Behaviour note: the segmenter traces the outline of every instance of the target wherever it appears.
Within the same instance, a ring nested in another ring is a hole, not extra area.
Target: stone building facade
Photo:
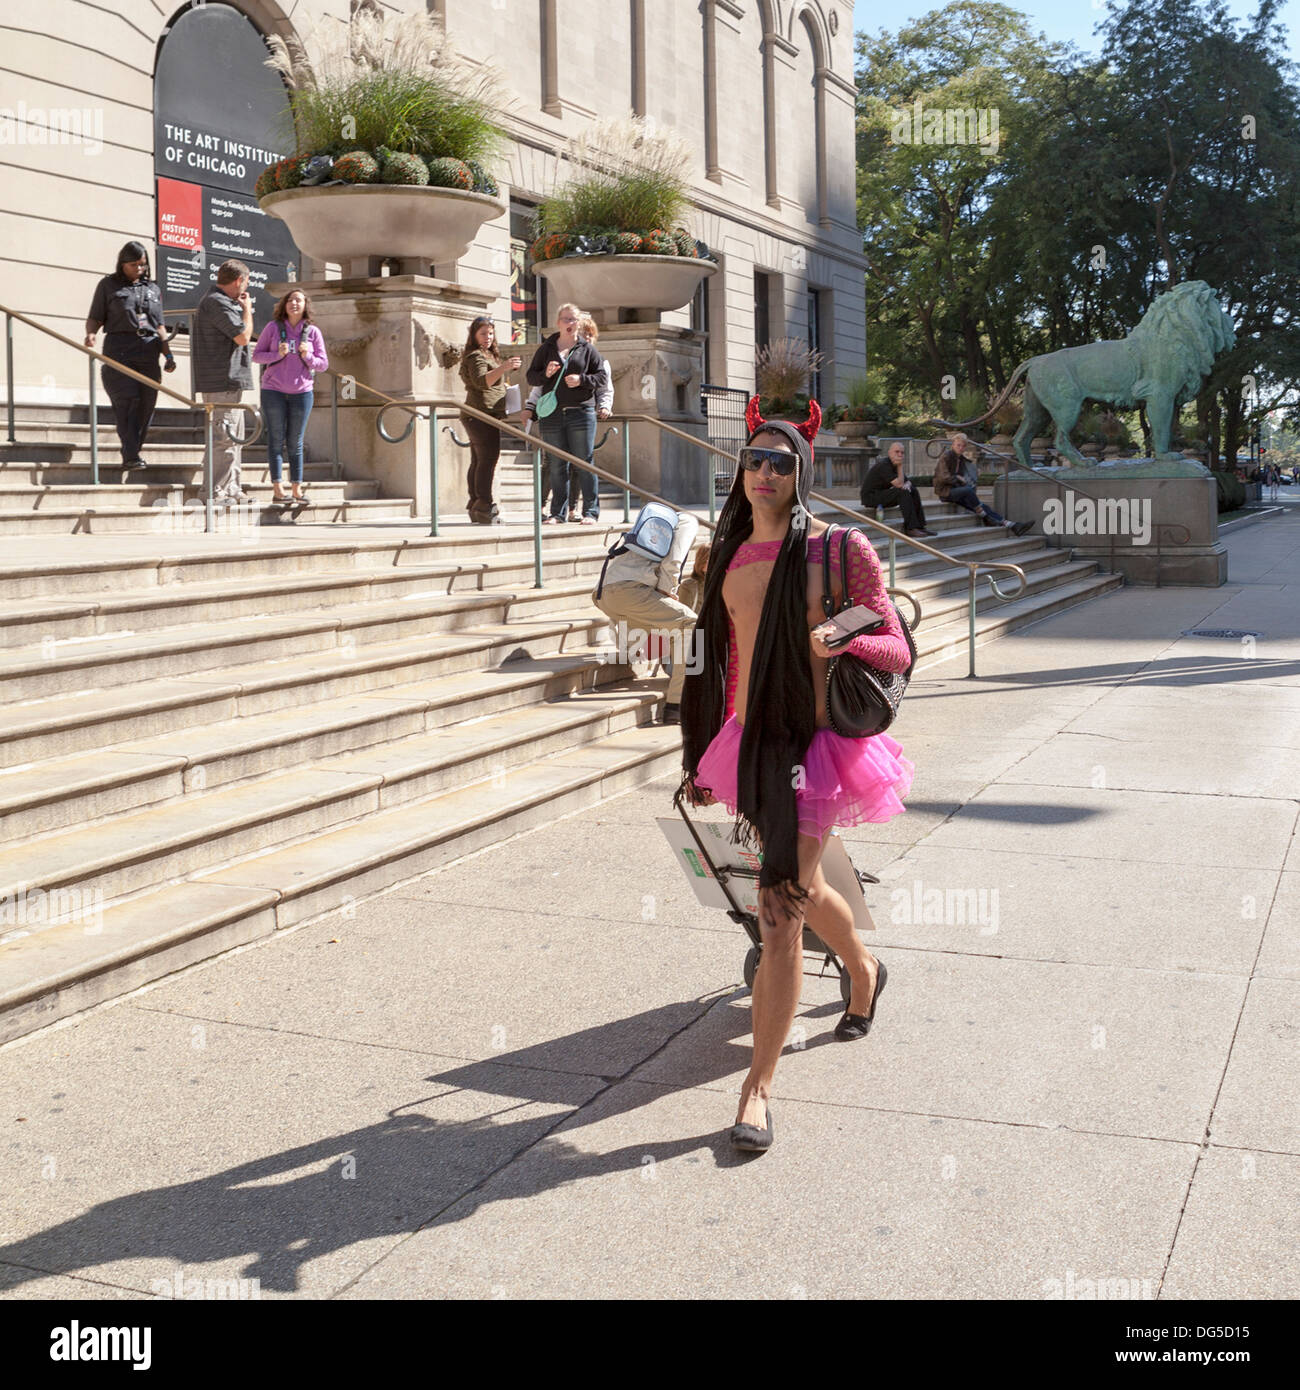
[[[717,254],[720,266],[691,307],[665,317],[666,324],[705,332],[704,378],[714,384],[751,389],[755,344],[787,336],[813,341],[829,359],[819,386],[828,401],[864,368],[863,256],[855,219],[853,9],[845,0],[426,0],[463,54],[502,68],[515,100],[502,119],[509,137],[505,162],[497,171],[510,212],[485,228],[458,267],[439,267],[439,274],[496,290],[492,312],[521,341],[550,330],[548,307],[525,262],[531,207],[551,188],[563,143],[591,120],[635,112],[677,129],[698,153],[692,188],[694,230]],[[115,0],[111,7],[75,0],[48,0],[40,6],[7,6],[0,22],[7,53],[0,78],[0,300],[78,339],[94,286],[128,238],[157,245],[160,213],[155,152],[155,80],[172,30],[193,7],[160,0]],[[20,400],[85,401],[85,363],[19,325],[15,396]],[[346,21],[351,0],[236,0],[229,6],[263,34],[296,32],[297,25]],[[326,272],[309,262],[290,272],[308,280]],[[189,389],[183,367],[167,384]],[[425,0],[397,0],[389,9],[423,6]]]

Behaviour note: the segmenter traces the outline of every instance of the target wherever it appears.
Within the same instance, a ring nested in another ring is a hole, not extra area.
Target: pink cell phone
[[[825,647],[834,650],[845,645],[857,636],[870,632],[884,625],[887,619],[864,605],[856,605],[840,612],[819,626],[831,628],[831,632],[823,639]]]

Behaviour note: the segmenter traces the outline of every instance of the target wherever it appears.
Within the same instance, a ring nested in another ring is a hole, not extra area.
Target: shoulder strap
[[[834,616],[835,610],[830,573],[830,557],[831,547],[837,528],[830,525],[822,537],[823,545],[823,585],[822,604],[824,615],[828,618]]]
[[[854,528],[844,528],[840,535],[841,606],[841,610],[852,606],[852,600],[848,585],[848,548],[850,535]]]
[[[604,582],[608,565],[611,559],[627,551],[627,546],[620,541],[615,543],[608,552],[602,566],[597,586],[594,593],[594,598],[599,599],[602,595]]]

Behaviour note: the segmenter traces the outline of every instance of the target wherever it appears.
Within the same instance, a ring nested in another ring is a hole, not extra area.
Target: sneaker
[[[549,524],[554,525],[562,524],[563,518],[555,515],[547,515],[542,520],[542,524],[545,525]]]
[[[661,723],[664,725],[680,725],[680,704],[675,704],[665,703],[662,710]]]

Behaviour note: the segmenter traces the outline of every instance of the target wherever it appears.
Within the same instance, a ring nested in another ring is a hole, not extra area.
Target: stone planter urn
[[[1104,447],[1102,457],[1106,460],[1113,460],[1120,457],[1120,446],[1113,444],[1109,444]]]
[[[857,442],[866,440],[877,435],[879,431],[879,421],[841,421],[834,428],[837,435],[843,440]]]
[[[1080,446],[1080,453],[1087,458],[1092,459],[1096,459],[1100,457],[1102,453],[1102,447],[1095,443],[1086,443]]]
[[[372,184],[302,187],[270,194],[259,200],[263,211],[284,221],[301,251],[319,261],[340,264],[345,277],[377,274],[380,257],[399,260],[401,274],[429,274],[433,265],[453,263],[467,252],[482,224],[505,215],[506,203],[486,194],[438,187]]]
[[[1045,454],[1052,444],[1051,438],[1047,437],[1035,437],[1031,440],[1030,447],[1031,456],[1036,455],[1040,456]]]
[[[988,442],[991,449],[1005,453],[1011,451],[1014,442],[1013,435],[1005,432],[998,432]]]
[[[618,323],[621,311],[628,311],[630,321],[655,322],[659,314],[689,305],[701,281],[717,272],[717,263],[702,258],[637,254],[563,257],[535,264],[535,273],[546,280],[550,294],[559,302],[574,302],[604,323]]]

